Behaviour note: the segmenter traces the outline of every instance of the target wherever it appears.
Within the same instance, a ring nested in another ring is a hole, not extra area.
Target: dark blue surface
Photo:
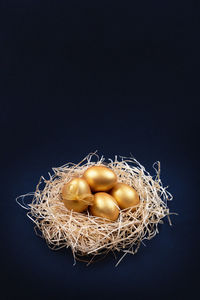
[[[0,96],[1,102],[1,183],[2,189],[0,205],[1,217],[1,257],[3,265],[1,269],[1,299],[114,299],[122,296],[128,299],[193,299],[198,287],[199,255],[199,184],[197,169],[199,165],[198,135],[199,131],[198,87],[199,77],[199,37],[198,4],[194,1],[143,1],[139,2],[99,1],[70,1],[49,1],[45,3],[37,1],[1,1],[0,8],[1,36]],[[174,199],[169,205],[172,212],[178,212],[179,216],[172,216],[173,227],[169,226],[167,220],[160,228],[160,234],[140,248],[138,254],[134,256],[127,255],[118,268],[114,267],[114,257],[109,256],[104,260],[88,267],[78,261],[74,268],[71,250],[55,252],[49,250],[44,241],[35,235],[31,221],[26,217],[25,212],[15,202],[16,197],[34,190],[41,175],[47,176],[52,167],[59,166],[69,161],[78,162],[90,152],[96,150],[109,159],[116,155],[129,156],[130,152],[153,174],[152,164],[159,159],[161,163],[161,175],[164,185],[168,185]]]

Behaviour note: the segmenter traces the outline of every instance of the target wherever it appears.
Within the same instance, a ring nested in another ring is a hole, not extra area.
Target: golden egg
[[[136,190],[130,186],[124,183],[117,183],[110,192],[110,193],[116,200],[120,208],[123,209],[138,205],[140,200],[139,197],[139,196]],[[133,208],[134,211],[137,208]]]
[[[92,215],[108,219],[114,221],[118,218],[119,214],[119,210],[118,205],[116,201],[110,194],[103,192],[99,192],[94,195],[94,199],[93,204],[90,208],[90,211]]]
[[[83,176],[86,180],[90,186],[93,192],[104,192],[108,191],[114,186],[117,181],[117,177],[116,175],[111,169],[104,166],[93,166],[89,168],[84,172]]]
[[[66,208],[77,212],[81,212],[87,209],[89,203],[90,204],[92,200],[93,202],[93,195],[91,194],[91,190],[86,180],[85,180],[81,178],[74,178],[63,186],[62,192],[61,195],[62,201],[63,201]]]

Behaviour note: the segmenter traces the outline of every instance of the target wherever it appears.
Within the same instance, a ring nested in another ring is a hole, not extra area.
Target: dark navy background
[[[1,140],[1,199],[0,203],[1,243],[1,300],[32,299],[115,299],[122,297],[129,299],[193,299],[198,287],[199,261],[199,185],[197,170],[199,163],[198,135],[199,127],[199,5],[196,1],[22,1],[0,1],[0,40],[1,54],[0,58]],[[107,158],[114,158],[114,154],[127,156],[131,153],[154,175],[153,164],[158,159],[161,163],[161,177],[165,186],[169,184],[169,190],[175,198],[169,204],[171,211],[180,215],[171,217],[173,226],[169,226],[167,220],[160,228],[160,234],[140,248],[139,254],[134,256],[128,255],[116,269],[114,256],[109,256],[103,261],[87,267],[79,261],[74,268],[71,250],[55,252],[49,250],[44,241],[35,235],[31,221],[26,216],[25,211],[16,204],[15,197],[33,191],[41,175],[47,176],[52,167],[59,166],[69,161],[78,162],[90,152],[96,150]]]

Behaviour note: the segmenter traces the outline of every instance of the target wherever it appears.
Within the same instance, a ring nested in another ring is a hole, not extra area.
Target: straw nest
[[[167,206],[167,201],[172,200],[172,196],[162,184],[160,177],[160,163],[156,162],[153,166],[156,173],[153,178],[135,158],[125,158],[116,156],[114,160],[110,160],[106,163],[103,157],[100,158],[94,153],[88,155],[85,159],[78,164],[69,163],[57,168],[53,168],[54,175],[49,174],[49,180],[41,177],[35,192],[20,196],[16,201],[24,208],[28,210],[27,216],[36,224],[35,229],[38,229],[50,248],[56,250],[64,247],[71,248],[74,258],[74,262],[82,257],[89,263],[96,259],[98,255],[106,254],[111,251],[115,254],[121,251],[122,255],[117,264],[118,264],[127,253],[135,254],[143,240],[149,240],[155,236],[158,232],[158,224],[163,222],[163,218],[167,215],[171,226],[169,215],[169,210]],[[122,182],[128,184],[136,189],[140,198],[140,204],[134,213],[129,209],[120,210],[119,218],[115,221],[106,221],[106,219],[90,215],[88,211],[81,213],[71,211],[66,208],[61,200],[60,195],[63,185],[75,177],[80,177],[88,167],[94,165],[105,165],[110,168],[117,174],[118,182]],[[24,197],[32,195],[30,204],[24,205]],[[19,201],[21,196],[23,203]]]

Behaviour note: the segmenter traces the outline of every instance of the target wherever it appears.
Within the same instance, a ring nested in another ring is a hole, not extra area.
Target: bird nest
[[[170,225],[169,210],[167,205],[167,201],[172,200],[172,196],[162,184],[160,177],[160,163],[158,162],[153,165],[156,173],[153,178],[135,158],[125,158],[116,156],[114,160],[110,160],[106,163],[103,157],[99,158],[95,153],[88,155],[84,160],[77,164],[69,163],[57,168],[53,168],[54,175],[49,174],[49,180],[41,177],[35,192],[24,195],[17,198],[20,205],[28,210],[27,215],[36,225],[35,227],[37,234],[39,229],[40,235],[44,238],[51,249],[57,250],[61,248],[71,248],[74,258],[75,263],[77,258],[85,260],[89,263],[93,261],[98,257],[109,252],[117,253],[122,251],[122,257],[117,261],[117,265],[127,253],[135,254],[139,248],[144,239],[151,240],[158,232],[158,224],[163,222],[163,218],[167,215]],[[61,191],[65,183],[69,182],[72,178],[81,176],[87,168],[94,165],[104,165],[112,169],[117,176],[119,182],[125,183],[135,188],[139,195],[140,199],[140,204],[134,212],[130,209],[121,209],[117,221],[109,221],[104,218],[93,216],[88,211],[81,213],[75,212],[66,208],[61,200]],[[26,195],[31,196],[31,203],[25,205],[24,198]],[[24,202],[19,201],[20,197]]]

